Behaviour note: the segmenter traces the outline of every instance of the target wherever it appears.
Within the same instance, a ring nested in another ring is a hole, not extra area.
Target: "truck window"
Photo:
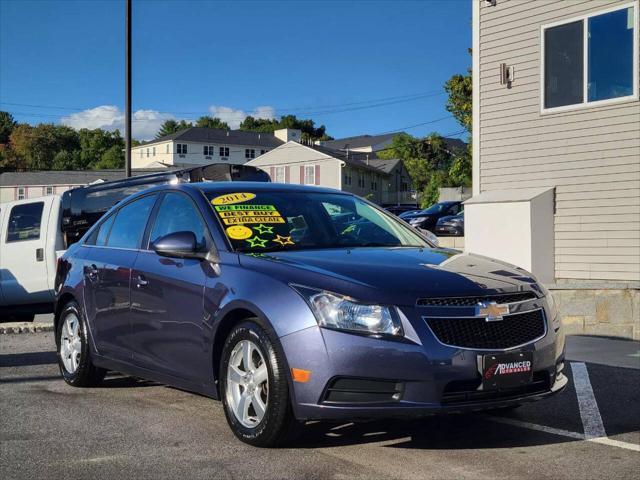
[[[26,204],[16,205],[11,210],[8,223],[7,239],[7,243],[21,241],[36,240],[40,238],[40,234],[42,215],[44,206],[44,202],[35,202]]]

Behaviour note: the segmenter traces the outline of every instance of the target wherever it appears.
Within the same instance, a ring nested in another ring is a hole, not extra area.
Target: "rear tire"
[[[94,366],[91,357],[91,352],[89,346],[86,321],[76,301],[71,301],[64,306],[60,316],[56,333],[56,341],[58,364],[65,382],[74,387],[89,387],[99,385],[105,377],[107,370]]]
[[[225,341],[219,375],[222,402],[227,420],[234,434],[242,441],[251,445],[261,447],[272,447],[282,445],[293,439],[298,431],[299,424],[294,417],[290,398],[286,365],[283,356],[275,346],[274,342],[254,317],[234,327]]]

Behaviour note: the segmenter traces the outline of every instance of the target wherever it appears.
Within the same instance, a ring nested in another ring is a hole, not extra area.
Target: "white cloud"
[[[60,123],[76,129],[94,129],[99,128],[109,131],[119,130],[124,135],[124,114],[117,106],[109,105],[103,105],[66,116],[61,118]],[[149,140],[154,138],[163,122],[169,119],[180,120],[171,114],[159,112],[155,110],[138,110],[133,112],[132,127],[132,136],[139,140]],[[249,112],[224,106],[213,106],[209,107],[210,116],[219,118],[226,123],[233,129],[237,129],[242,121],[249,115],[261,119],[275,119],[275,109],[270,106],[259,106]]]
[[[247,112],[242,110],[224,106],[217,106],[213,105],[208,109],[212,117],[216,117],[228,124],[231,129],[235,129],[239,128],[241,122],[248,116],[261,119],[275,119],[275,109],[271,106],[258,106],[253,111]]]
[[[61,118],[60,123],[76,129],[83,129],[81,128],[93,129],[100,128],[109,131],[113,131],[117,129],[124,135],[124,113],[116,106],[108,105],[104,105],[72,114]],[[137,139],[142,140],[148,140],[154,138],[161,125],[166,120],[174,117],[154,110],[138,110],[133,112],[132,125],[132,136]]]

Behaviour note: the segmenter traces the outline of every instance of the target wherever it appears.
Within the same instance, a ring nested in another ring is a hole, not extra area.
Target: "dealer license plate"
[[[483,381],[482,379],[483,390],[505,389],[518,387],[526,384],[532,381],[533,368],[532,361],[532,352],[515,352],[505,354],[487,355],[483,356]]]

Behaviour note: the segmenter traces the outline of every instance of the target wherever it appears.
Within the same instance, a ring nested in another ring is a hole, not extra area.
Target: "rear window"
[[[259,252],[283,250],[375,247],[430,247],[422,237],[410,228],[357,197],[343,194],[304,192],[232,192],[225,194],[210,194],[209,199],[227,237],[235,250],[242,252]]]
[[[35,240],[39,239],[40,235],[42,216],[44,205],[43,201],[25,204],[17,205],[12,208],[9,217],[7,237],[7,243],[13,242]]]

